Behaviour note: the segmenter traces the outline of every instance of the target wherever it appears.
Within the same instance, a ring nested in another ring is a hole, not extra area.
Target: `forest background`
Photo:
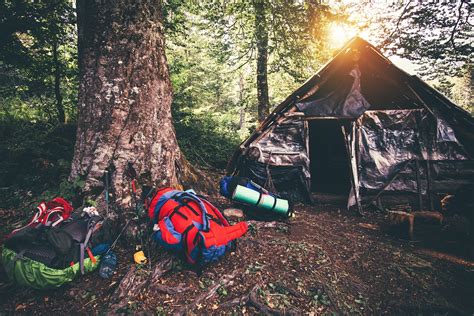
[[[353,36],[359,35],[379,48],[406,71],[419,75],[473,115],[472,18],[472,5],[467,1],[431,4],[412,1],[265,1],[187,1],[169,0],[164,2],[163,10],[167,57],[173,89],[172,115],[179,144],[188,161],[203,168],[222,169],[233,151],[244,138],[255,129],[260,119],[320,68]],[[33,198],[50,198],[58,194],[72,199],[83,185],[80,179],[68,182],[75,141],[78,84],[76,3],[64,0],[48,1],[0,1],[0,207],[16,207]],[[265,80],[268,86],[268,92],[262,84]]]

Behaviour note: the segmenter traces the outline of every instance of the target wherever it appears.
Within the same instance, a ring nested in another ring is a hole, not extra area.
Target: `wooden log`
[[[410,239],[413,239],[415,219],[419,218],[435,220],[437,222],[441,225],[443,223],[444,219],[443,215],[439,212],[431,211],[419,211],[410,213],[402,211],[389,211],[388,214],[389,220],[391,225],[398,225],[396,226],[407,225],[408,227],[408,235]]]
[[[388,213],[388,217],[391,225],[396,226],[408,225],[408,237],[413,240],[414,219],[415,218],[413,214],[401,211],[389,211]]]

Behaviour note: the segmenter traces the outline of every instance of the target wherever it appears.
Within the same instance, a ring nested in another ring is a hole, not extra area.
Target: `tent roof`
[[[474,118],[466,111],[459,107],[446,97],[418,77],[409,74],[396,66],[375,47],[360,37],[354,37],[327,63],[314,75],[276,107],[255,131],[244,141],[241,144],[229,162],[227,170],[231,173],[235,166],[235,162],[243,150],[259,136],[284,117],[284,114],[290,110],[296,103],[305,99],[314,94],[324,83],[352,60],[354,60],[354,55],[362,61],[368,61],[373,69],[378,69],[385,75],[397,82],[400,90],[404,89],[406,93],[410,95],[420,107],[424,107],[427,111],[433,114],[434,108],[438,112],[443,114],[446,119],[452,123],[457,132],[474,144]],[[470,148],[469,152],[473,152],[474,148]]]

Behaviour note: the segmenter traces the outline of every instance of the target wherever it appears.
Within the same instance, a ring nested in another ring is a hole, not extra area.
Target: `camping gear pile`
[[[79,274],[84,274],[95,270],[99,265],[101,255],[109,248],[105,243],[107,239],[107,234],[103,228],[104,219],[100,216],[94,208],[87,208],[81,213],[74,213],[71,204],[62,198],[56,198],[46,203],[41,203],[31,221],[25,226],[14,230],[9,234],[4,242],[1,259],[8,277],[17,284],[38,289],[55,288],[72,281]]]
[[[245,177],[227,176],[220,181],[220,193],[221,195],[245,206],[250,206],[267,214],[277,218],[287,218],[292,216],[292,207],[289,201],[280,197],[274,193],[270,192],[261,186]]]
[[[2,252],[2,263],[10,280],[19,285],[38,289],[55,288],[73,281],[77,275],[91,272],[98,268],[100,263],[99,275],[104,278],[110,278],[117,267],[117,256],[111,251],[128,226],[130,218],[125,224],[111,245],[109,236],[103,230],[104,219],[94,207],[84,208],[82,212],[74,212],[70,203],[60,197],[48,202],[39,204],[37,212],[27,225],[11,232],[4,241]],[[217,208],[202,196],[198,195],[193,190],[183,191],[168,188],[162,188],[155,191],[151,198],[145,197],[149,220],[153,227],[152,238],[167,249],[183,257],[189,263],[198,267],[218,260],[235,247],[235,240],[245,234],[248,229],[247,222],[242,222],[231,225]],[[132,255],[136,264],[144,264],[150,261],[145,257],[143,239],[139,250]],[[133,182],[133,191],[135,199],[135,209],[139,218],[140,208],[135,195],[136,189]],[[279,210],[282,202],[278,202],[274,208]]]
[[[232,226],[228,222],[218,209],[203,197],[198,195],[192,190],[184,191],[174,190],[170,188],[162,188],[156,192],[148,207],[148,215],[153,225],[153,238],[166,248],[183,255],[189,263],[201,265],[218,260],[234,246],[234,240],[244,235],[247,231],[248,227],[245,221]]]

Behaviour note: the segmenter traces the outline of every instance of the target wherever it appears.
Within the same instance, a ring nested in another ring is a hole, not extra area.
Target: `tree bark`
[[[255,12],[255,35],[257,47],[257,84],[258,114],[258,121],[261,122],[269,115],[269,102],[267,72],[268,54],[268,30],[266,18],[266,0],[254,0],[253,4]]]
[[[178,146],[172,121],[171,112],[172,91],[166,59],[160,0],[109,0],[99,1],[77,0],[78,26],[78,46],[80,81],[78,103],[78,119],[77,136],[70,180],[80,177],[85,180],[84,191],[86,195],[100,194],[104,189],[103,178],[105,168],[111,170],[111,187],[117,207],[129,207],[131,202],[130,181],[126,174],[127,165],[131,163],[137,172],[139,184],[178,187],[197,181],[191,168],[184,158]]]
[[[59,57],[58,46],[56,39],[52,46],[53,52],[54,74],[54,90],[56,102],[56,106],[58,118],[59,123],[65,123],[65,114],[63,104],[63,99],[60,88],[61,73]]]

